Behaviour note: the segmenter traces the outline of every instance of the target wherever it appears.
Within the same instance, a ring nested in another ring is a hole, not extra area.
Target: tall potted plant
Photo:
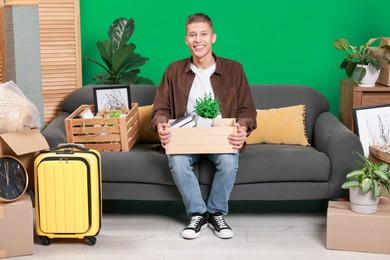
[[[195,114],[197,115],[196,120],[196,127],[210,127],[212,124],[213,119],[217,117],[220,113],[221,109],[221,105],[220,101],[218,97],[213,97],[212,93],[207,93],[202,97],[196,99],[195,110]]]
[[[140,54],[134,52],[137,46],[133,43],[128,43],[134,31],[135,27],[134,20],[131,18],[128,19],[124,18],[118,18],[110,25],[108,32],[109,39],[101,41],[97,41],[97,47],[103,63],[89,57],[84,57],[88,60],[98,65],[103,68],[106,72],[93,76],[93,79],[98,84],[112,84],[117,85],[142,84],[149,85],[154,84],[152,80],[139,76],[140,71],[140,67],[144,65],[149,59],[140,55]]]
[[[348,77],[352,77],[355,82],[360,86],[370,87],[374,86],[379,76],[380,71],[382,66],[381,62],[382,60],[390,63],[390,60],[384,55],[380,56],[376,55],[376,51],[369,47],[380,38],[372,38],[368,40],[365,44],[357,47],[350,44],[348,40],[344,38],[339,38],[334,41],[333,45],[337,50],[346,51],[348,56],[341,62],[340,68],[345,70]],[[390,46],[387,45],[380,47],[385,50],[389,52]]]
[[[383,189],[387,196],[389,196],[390,184],[390,176],[388,164],[382,162],[377,164],[372,163],[371,161],[361,154],[354,151],[353,153],[357,155],[361,160],[355,160],[356,163],[363,167],[359,170],[352,171],[346,175],[346,180],[341,187],[344,189],[349,189],[350,194],[351,210],[357,213],[368,214],[375,213],[377,210],[377,206],[379,202],[379,198],[381,195],[381,188]]]

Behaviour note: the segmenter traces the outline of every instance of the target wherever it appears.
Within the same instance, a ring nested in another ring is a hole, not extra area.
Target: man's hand
[[[170,141],[170,139],[172,135],[170,127],[171,126],[167,123],[159,123],[157,126],[157,130],[159,137],[160,140],[163,147],[166,148],[166,146]]]
[[[236,122],[235,127],[237,127],[237,133],[229,135],[228,139],[230,144],[234,146],[232,147],[237,150],[241,149],[246,140],[247,136],[247,127],[243,126],[240,126],[240,124]]]

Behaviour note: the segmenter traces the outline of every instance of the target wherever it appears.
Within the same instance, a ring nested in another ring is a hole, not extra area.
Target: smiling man
[[[198,13],[187,17],[185,42],[192,54],[190,58],[185,59],[171,63],[166,70],[158,88],[153,106],[152,119],[152,125],[158,133],[163,148],[170,142],[172,135],[168,122],[169,119],[175,119],[194,113],[195,100],[207,93],[219,98],[221,102],[221,118],[236,118],[237,133],[229,136],[229,142],[236,150],[243,150],[247,136],[256,128],[256,111],[247,79],[241,64],[235,61],[216,56],[212,51],[212,46],[217,39],[211,19],[205,14]],[[233,231],[226,222],[225,217],[228,213],[228,202],[236,177],[238,166],[239,153],[234,154],[193,154],[167,155],[169,165],[173,179],[183,199],[187,214],[191,217],[188,226],[181,232],[182,238],[191,239],[198,237],[201,230],[208,226],[213,229],[215,234],[220,238],[233,238]],[[192,165],[202,158],[207,158],[217,166],[207,202],[203,201],[199,183],[192,169]]]

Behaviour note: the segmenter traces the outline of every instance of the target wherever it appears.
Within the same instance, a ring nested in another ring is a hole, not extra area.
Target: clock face
[[[11,201],[15,200],[21,196],[26,190],[28,182],[28,176],[26,171],[24,167],[19,160],[13,157],[9,156],[2,156],[0,159],[0,201]]]

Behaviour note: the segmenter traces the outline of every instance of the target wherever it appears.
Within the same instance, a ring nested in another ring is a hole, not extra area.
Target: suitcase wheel
[[[96,244],[96,237],[94,236],[88,236],[90,237],[86,237],[86,238],[88,245],[92,246]]]
[[[42,244],[46,246],[50,245],[51,243],[51,239],[45,236],[39,236],[40,239]]]

